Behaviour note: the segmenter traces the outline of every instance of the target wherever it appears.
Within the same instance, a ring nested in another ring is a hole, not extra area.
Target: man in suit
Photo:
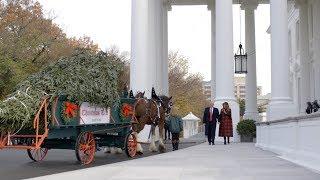
[[[203,116],[203,123],[205,124],[205,128],[206,128],[209,145],[214,145],[215,135],[216,128],[216,124],[219,118],[219,111],[218,109],[214,107],[214,101],[211,101],[210,106],[206,108],[205,108]]]

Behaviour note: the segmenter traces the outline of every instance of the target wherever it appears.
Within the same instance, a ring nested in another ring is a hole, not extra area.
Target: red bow
[[[68,102],[65,102],[66,110],[65,108],[65,113],[68,118],[72,118],[76,116],[77,114],[76,110],[80,109],[79,108],[76,104]]]
[[[126,117],[127,117],[133,114],[133,110],[132,106],[131,106],[128,104],[124,104],[122,107],[122,114]]]

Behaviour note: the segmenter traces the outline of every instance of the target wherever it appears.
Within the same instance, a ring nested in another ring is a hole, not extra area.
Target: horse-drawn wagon
[[[70,101],[64,96],[58,96],[51,102],[49,97],[44,97],[41,102],[39,109],[34,116],[33,125],[33,129],[21,130],[17,132],[0,132],[0,149],[15,149],[26,150],[29,157],[34,161],[40,161],[44,159],[50,149],[71,149],[75,150],[76,158],[80,163],[85,165],[91,163],[94,159],[95,153],[98,147],[109,146],[120,148],[124,150],[129,157],[135,157],[137,150],[137,138],[132,129],[132,109],[136,99],[128,98],[120,98],[120,105],[109,108],[101,108],[82,103],[80,106]],[[86,119],[85,116],[100,116],[100,119]],[[87,106],[82,108],[82,105]]]

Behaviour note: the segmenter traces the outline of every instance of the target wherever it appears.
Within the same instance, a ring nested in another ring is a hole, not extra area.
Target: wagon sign
[[[90,104],[86,102],[85,102],[81,104],[80,109],[80,124],[97,124],[110,123],[110,108],[108,108],[108,109],[95,106]]]

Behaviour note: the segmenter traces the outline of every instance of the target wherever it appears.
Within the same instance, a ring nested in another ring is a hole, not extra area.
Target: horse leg
[[[137,143],[137,154],[143,154],[143,149],[140,143]],[[139,133],[135,132],[134,131],[133,136],[135,136],[135,137],[139,142],[138,138],[138,134]]]
[[[123,152],[121,148],[116,148],[116,154],[121,154]]]
[[[151,142],[149,148],[150,151],[153,152],[157,152],[158,151],[156,146],[155,143],[155,126],[153,125],[151,125]]]
[[[111,151],[110,147],[105,147],[104,150],[105,153],[111,153]]]
[[[159,151],[162,153],[166,151],[166,148],[163,140],[164,136],[164,121],[160,121],[159,124]]]

